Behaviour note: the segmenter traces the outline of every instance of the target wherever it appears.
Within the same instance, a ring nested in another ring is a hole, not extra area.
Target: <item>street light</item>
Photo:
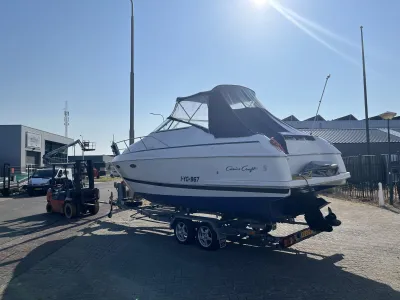
[[[396,113],[387,111],[389,112],[382,113],[380,116],[382,119],[387,120],[388,140],[388,168],[389,186],[390,200],[390,204],[393,205],[393,191],[391,163],[391,158],[390,139],[390,120],[394,118],[396,115]]]
[[[360,26],[361,36],[361,42],[362,58],[363,74],[363,78],[364,98],[365,118],[366,124],[366,133],[367,151],[367,155],[370,155],[370,136],[369,127],[368,106],[367,92],[366,73],[365,62],[364,49],[363,28],[363,26]],[[368,174],[370,174],[370,168],[369,166]]]
[[[134,132],[134,7],[133,0],[130,0],[131,4],[131,60],[130,81],[130,127],[129,134],[130,144],[133,144],[135,135]]]
[[[163,115],[162,114],[154,113],[149,113],[152,115],[161,116],[163,120],[164,123],[165,119]]]

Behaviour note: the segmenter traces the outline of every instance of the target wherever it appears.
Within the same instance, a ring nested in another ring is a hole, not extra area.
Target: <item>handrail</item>
[[[143,144],[146,150],[150,149],[148,148],[143,140],[145,138],[152,138],[166,146],[167,148],[171,146],[168,145],[164,142],[157,138],[153,136],[149,135],[150,136],[143,136],[134,138],[134,140],[139,139]],[[131,152],[129,148],[130,144],[129,146],[126,142],[131,140],[130,139],[126,139],[117,142],[113,142],[113,144],[118,145],[120,143],[124,143],[129,152]]]

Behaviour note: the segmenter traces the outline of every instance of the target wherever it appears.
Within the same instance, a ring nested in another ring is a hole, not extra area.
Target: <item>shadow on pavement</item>
[[[10,238],[28,234],[33,232],[40,231],[50,226],[53,227],[63,225],[63,222],[59,222],[62,218],[62,214],[55,214],[42,213],[4,221],[0,221],[0,238]]]
[[[213,252],[204,251],[192,245],[184,246],[177,243],[167,228],[141,227],[127,227],[106,222],[100,222],[95,226],[84,230],[85,235],[79,237],[45,243],[28,254],[15,268],[12,280],[5,290],[2,300],[33,299],[180,299],[363,299],[400,299],[400,293],[386,285],[348,272],[333,264],[342,259],[342,255],[338,254],[321,259],[310,258],[305,254],[276,251],[266,248],[230,244],[226,249]],[[54,253],[44,259],[42,255]],[[38,257],[42,261],[36,264]]]
[[[94,216],[88,215],[80,218],[76,218],[72,220],[68,220],[60,215],[55,222],[50,224],[50,226],[43,226],[42,228],[36,229],[26,233],[27,235],[31,233],[41,233],[36,237],[31,237],[27,239],[5,247],[0,248],[0,253],[25,244],[26,245],[40,239],[63,233],[64,231],[73,229],[102,219],[106,215],[100,214]],[[52,231],[44,232],[51,227]],[[51,216],[55,216],[58,214],[54,214]],[[52,229],[56,228],[56,230]],[[4,236],[0,236],[0,238]]]
[[[385,205],[387,206],[383,206],[382,208],[397,214],[400,214],[400,208],[399,208],[395,206],[391,206]]]

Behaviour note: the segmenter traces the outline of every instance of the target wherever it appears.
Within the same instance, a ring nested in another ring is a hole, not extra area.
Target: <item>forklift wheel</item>
[[[64,205],[64,213],[67,218],[70,219],[74,218],[76,215],[76,206],[73,204],[69,202]]]
[[[95,215],[99,212],[99,202],[97,202],[93,205],[95,206],[90,206],[89,210],[90,212],[90,214]]]
[[[46,206],[46,212],[48,213],[52,213],[53,211],[52,212],[52,207],[50,203],[47,203]]]

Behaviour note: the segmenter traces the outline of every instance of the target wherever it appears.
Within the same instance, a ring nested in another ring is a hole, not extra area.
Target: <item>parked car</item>
[[[41,168],[43,169],[38,169],[34,172],[29,180],[27,187],[27,191],[29,196],[33,196],[37,193],[46,193],[51,186],[51,182],[53,175],[53,168]],[[67,180],[73,181],[73,174],[72,169],[68,168],[67,169],[61,168],[56,168],[55,178],[56,182],[61,182]]]

